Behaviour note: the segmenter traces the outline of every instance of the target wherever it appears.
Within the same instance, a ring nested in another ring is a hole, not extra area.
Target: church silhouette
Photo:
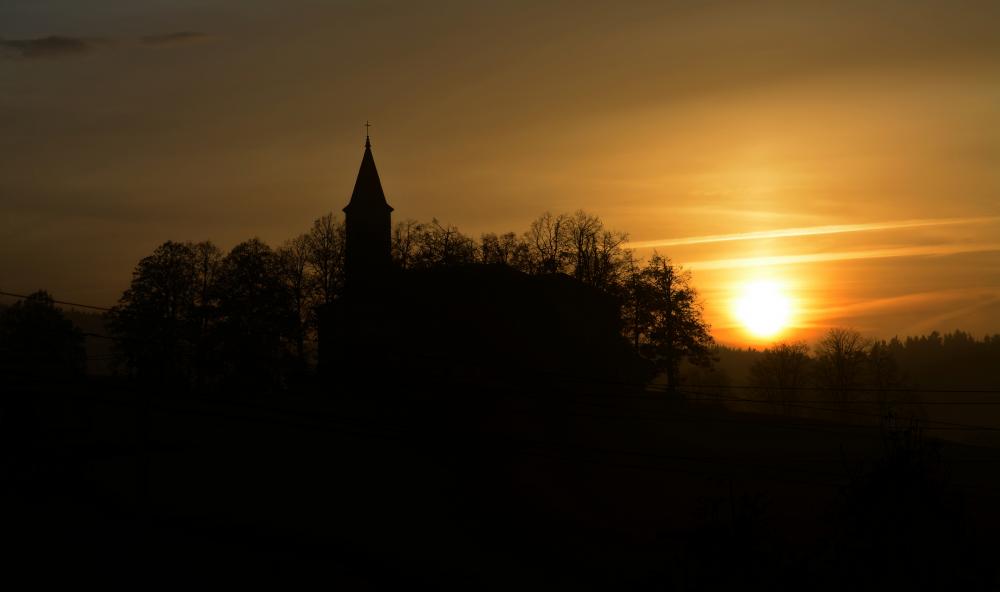
[[[652,368],[625,342],[616,298],[564,274],[530,275],[500,264],[463,264],[424,269],[401,269],[393,263],[391,207],[385,197],[368,136],[351,198],[345,208],[345,288],[343,296],[320,311],[320,368],[323,373],[338,381],[371,386],[388,382],[503,384],[522,381],[568,381],[633,382],[648,379]]]

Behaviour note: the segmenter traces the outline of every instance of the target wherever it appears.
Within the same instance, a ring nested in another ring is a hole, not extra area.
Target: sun
[[[757,337],[768,338],[775,336],[788,326],[791,315],[791,301],[784,293],[781,286],[776,282],[768,280],[758,280],[743,285],[739,295],[733,302],[733,313],[748,332]]]

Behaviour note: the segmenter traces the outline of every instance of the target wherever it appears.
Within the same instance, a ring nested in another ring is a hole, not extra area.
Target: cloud
[[[62,36],[49,36],[43,38],[16,40],[6,40],[0,39],[0,48],[6,53],[14,54],[19,57],[28,59],[39,58],[57,58],[84,54],[107,44],[107,40]]]
[[[113,40],[106,38],[90,38],[53,35],[46,37],[32,39],[12,40],[0,39],[0,56],[6,54],[10,57],[29,59],[48,58],[61,58],[81,55],[116,44]],[[139,44],[147,46],[167,47],[207,40],[211,36],[205,33],[190,31],[181,31],[162,34],[149,35],[130,42],[126,40],[125,44]]]
[[[208,39],[209,35],[200,32],[188,31],[181,31],[162,34],[144,36],[140,38],[140,42],[145,45],[154,46],[167,46],[197,42]]]
[[[949,289],[911,293],[854,302],[836,306],[806,310],[810,315],[822,318],[850,318],[865,314],[884,314],[892,312],[922,310],[929,306],[948,304],[948,309],[954,309],[957,303],[973,301],[977,303],[1000,300],[1000,286],[986,286]]]
[[[991,297],[984,297],[963,307],[953,309],[935,316],[922,318],[905,329],[904,332],[908,334],[929,331],[942,326],[946,323],[964,317],[967,319],[971,315],[992,309],[994,315],[1000,311],[1000,296],[995,295]]]
[[[1000,217],[980,217],[972,218],[921,219],[870,223],[831,225],[777,229],[773,230],[719,235],[711,235],[631,242],[625,246],[632,249],[702,244],[737,241],[809,236],[925,227],[985,223],[997,221]]]
[[[1000,243],[981,244],[914,246],[869,250],[757,257],[722,259],[686,262],[683,265],[690,270],[714,270],[765,267],[849,260],[928,256],[943,256],[970,253],[1000,251]]]

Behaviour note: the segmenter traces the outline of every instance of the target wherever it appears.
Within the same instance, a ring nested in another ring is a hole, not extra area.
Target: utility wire
[[[110,308],[72,302],[67,301],[55,300],[53,298],[52,303],[90,309],[107,312],[111,310]],[[28,295],[19,294],[2,291],[0,291],[0,295],[22,299],[30,298]]]

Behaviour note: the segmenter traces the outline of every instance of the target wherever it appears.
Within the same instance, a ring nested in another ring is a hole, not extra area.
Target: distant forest
[[[953,389],[1000,389],[1000,334],[986,335],[979,338],[966,331],[956,330],[943,334],[935,330],[928,335],[897,337],[887,340],[863,339],[859,342],[868,353],[869,361],[856,367],[857,386],[875,388]],[[690,377],[704,384],[713,379],[735,384],[752,384],[763,379],[759,367],[778,364],[784,359],[798,360],[802,365],[801,386],[809,386],[818,357],[823,356],[824,348],[822,343],[812,349],[802,342],[790,344],[784,343],[767,348],[737,348],[718,345],[712,350],[718,361],[715,367],[716,373],[692,372]]]

